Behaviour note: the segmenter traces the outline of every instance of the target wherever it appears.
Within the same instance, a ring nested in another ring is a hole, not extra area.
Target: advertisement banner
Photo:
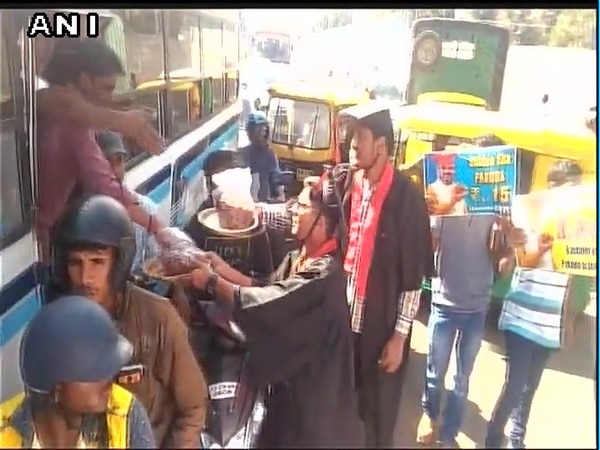
[[[549,249],[540,262],[540,268],[576,275],[596,277],[597,228],[596,223],[597,206],[596,195],[596,186],[592,184],[562,186],[552,189],[516,196],[513,203],[512,218],[515,226],[524,230],[527,236],[528,247],[544,241]]]
[[[424,173],[425,193],[433,215],[444,216],[493,214],[498,213],[504,214],[510,211],[517,184],[517,163],[516,148],[504,145],[485,148],[471,147],[455,151],[434,152],[425,154],[423,163]]]

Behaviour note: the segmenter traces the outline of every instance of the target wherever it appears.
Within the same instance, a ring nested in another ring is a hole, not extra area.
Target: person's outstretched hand
[[[123,135],[131,140],[138,146],[150,154],[155,155],[159,154],[164,150],[165,144],[162,138],[149,121],[147,113],[141,110],[131,110],[123,113],[124,120],[123,129]]]

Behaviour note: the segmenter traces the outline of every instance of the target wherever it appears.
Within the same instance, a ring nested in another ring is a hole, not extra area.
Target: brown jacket
[[[200,433],[204,428],[208,400],[206,380],[196,360],[188,339],[188,329],[168,300],[136,286],[128,283],[121,307],[116,319],[122,333],[130,340],[134,347],[134,353],[130,365],[140,364],[144,366],[144,371],[141,381],[120,379],[121,384],[135,394],[147,409],[159,448],[200,448]]]

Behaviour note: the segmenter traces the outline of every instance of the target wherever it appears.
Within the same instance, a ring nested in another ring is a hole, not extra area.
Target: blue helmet
[[[111,247],[117,250],[117,258],[113,266],[111,279],[113,287],[117,289],[123,289],[129,278],[136,251],[135,242],[135,233],[133,224],[125,207],[115,199],[104,195],[89,195],[83,197],[66,211],[60,222],[56,226],[54,251],[52,263],[52,272],[54,280],[58,284],[65,285],[67,281],[67,254],[69,247],[79,245],[97,245]]]
[[[268,121],[266,116],[264,112],[260,111],[252,111],[249,116],[246,125],[247,129],[254,128],[260,126],[268,126]]]
[[[133,348],[129,341],[119,333],[115,324],[109,315],[101,306],[82,296],[65,296],[41,308],[25,329],[20,346],[20,371],[26,390],[37,393],[49,394],[57,384],[64,382],[94,382],[110,380],[116,376],[124,365],[128,363],[133,353]]]

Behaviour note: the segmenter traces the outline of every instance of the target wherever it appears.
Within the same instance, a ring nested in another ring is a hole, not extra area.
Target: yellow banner
[[[529,194],[516,196],[513,205],[513,220],[516,226],[525,230],[529,237],[547,235],[553,240],[550,252],[551,258],[545,258],[545,265],[552,265],[548,269],[575,275],[596,277],[597,228],[596,221],[597,208],[596,195],[596,187],[592,184],[565,186]]]

